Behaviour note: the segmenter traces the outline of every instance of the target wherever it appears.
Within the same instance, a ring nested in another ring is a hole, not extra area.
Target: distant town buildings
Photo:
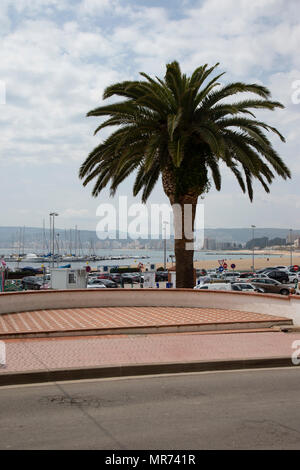
[[[216,240],[211,238],[205,238],[204,240],[203,249],[206,250],[216,250]]]
[[[216,239],[210,238],[206,238],[204,239],[203,250],[213,251],[214,250],[220,251],[218,250],[234,250],[243,248],[242,244],[236,242],[222,241],[217,241]]]
[[[299,237],[295,239],[294,242],[294,247],[296,248],[300,248],[300,237]]]
[[[289,231],[289,232],[286,238],[286,243],[288,244],[292,244],[290,243],[294,244],[298,239],[299,241],[300,235],[300,234],[293,231]]]

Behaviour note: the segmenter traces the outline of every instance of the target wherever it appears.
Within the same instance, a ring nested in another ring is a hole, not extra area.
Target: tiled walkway
[[[290,358],[300,340],[300,333],[263,332],[259,333],[209,334],[190,333],[122,336],[107,337],[103,336],[79,338],[52,338],[48,339],[4,340],[6,347],[6,368],[0,368],[0,375],[16,371],[27,371],[75,368],[113,365],[199,361],[283,357]]]
[[[0,335],[6,335],[18,333],[31,333],[75,331],[115,329],[143,327],[183,325],[189,325],[226,324],[241,323],[241,329],[248,322],[261,323],[271,321],[287,321],[283,318],[262,314],[222,309],[202,308],[145,307],[104,307],[100,308],[84,308],[44,310],[17,313],[0,315]]]

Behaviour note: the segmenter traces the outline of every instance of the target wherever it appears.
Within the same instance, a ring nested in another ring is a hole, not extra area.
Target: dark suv
[[[289,277],[287,273],[287,272],[279,270],[272,270],[264,273],[265,274],[271,279],[277,280],[278,282],[283,283],[289,283]]]

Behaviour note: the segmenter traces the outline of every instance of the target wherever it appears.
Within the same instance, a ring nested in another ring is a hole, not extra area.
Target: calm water
[[[128,256],[131,258],[118,260],[106,260],[87,263],[92,267],[105,266],[127,266],[135,264],[142,263],[146,266],[153,264],[161,263],[163,267],[164,258],[164,254],[163,250],[155,251],[157,250],[139,250],[129,249],[125,250],[115,249],[99,249],[94,251],[97,256]],[[194,259],[195,261],[208,260],[216,260],[216,266],[218,266],[218,259],[235,259],[237,260],[252,257],[252,253],[248,254],[243,254],[231,252],[230,251],[226,252],[195,252]],[[42,264],[40,263],[32,263],[28,262],[20,262],[19,267],[29,266],[38,267]],[[0,255],[8,255],[14,252],[9,248],[0,248]],[[71,267],[81,267],[86,266],[85,261],[71,262]],[[175,253],[171,251],[167,251],[166,255],[167,257],[167,262],[171,262],[170,254],[171,255]],[[15,268],[17,263],[8,263],[8,267]],[[265,257],[278,257],[281,255],[270,255],[266,252]],[[69,262],[60,262],[59,265],[67,264]],[[144,256],[148,256],[151,258],[145,259],[141,258]],[[30,253],[29,249],[25,252]],[[260,254],[259,257],[264,256]]]

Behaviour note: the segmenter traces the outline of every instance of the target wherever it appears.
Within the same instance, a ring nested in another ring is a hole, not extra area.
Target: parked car
[[[289,283],[295,283],[295,282],[300,280],[300,272],[288,272],[289,279]]]
[[[100,280],[94,279],[96,280],[92,280],[88,282],[87,287],[88,288],[96,289],[101,288],[106,288],[106,286],[100,281],[102,280]]]
[[[197,283],[198,285],[207,284],[211,282],[213,278],[212,277],[211,275],[207,275],[205,276],[201,276],[197,279]]]
[[[229,283],[214,283],[210,284],[199,284],[194,287],[194,289],[201,290],[220,290],[227,291],[232,290],[232,285]]]
[[[253,277],[255,273],[251,272],[242,272],[244,273],[240,273],[239,278],[240,279],[247,279]]]
[[[119,273],[111,273],[109,277],[109,279],[117,283],[121,283],[121,274]]]
[[[256,271],[257,274],[260,274],[265,273],[269,271],[275,270],[278,268],[272,267],[264,267],[266,268],[262,268]]]
[[[300,272],[300,266],[296,265],[292,265],[294,266],[289,266],[288,271],[291,273]]]
[[[249,279],[255,278],[256,279],[270,279],[268,275],[269,274],[261,273],[257,273],[259,274],[254,273],[252,278],[250,277]]]
[[[103,284],[105,287],[110,288],[117,288],[118,286],[118,284],[116,282],[112,281],[109,279],[96,279],[98,280],[91,281],[91,283],[92,285],[96,283],[97,284]]]
[[[295,293],[295,289],[288,286],[284,285],[276,280],[268,278],[254,278],[251,280],[251,284],[257,288],[258,288],[264,291],[262,292],[271,293],[277,293],[283,295],[288,295],[294,293]]]
[[[200,268],[201,269],[197,268],[196,271],[196,276],[198,277],[202,276],[206,276],[208,274],[207,270]]]
[[[168,271],[157,271],[155,274],[155,282],[161,282],[168,281]]]
[[[288,271],[289,268],[286,266],[275,266],[275,269],[279,270]]]
[[[97,272],[96,277],[99,279],[110,279],[110,273],[98,273]]]
[[[40,279],[34,276],[26,276],[28,277],[24,277],[21,282],[22,286],[23,289],[36,290],[40,290],[43,286],[43,281]]]
[[[128,283],[139,283],[141,278],[141,276],[140,274],[136,272],[137,273],[125,273],[121,275],[121,282]]]
[[[92,280],[98,279],[101,280],[105,279],[106,280],[110,280],[117,283],[120,283],[121,275],[118,273],[105,273],[93,272],[95,273],[90,273],[88,277],[89,281]]]
[[[232,282],[233,282],[239,278],[240,278],[240,273],[238,272],[225,272],[224,274],[223,272],[221,278],[227,281]]]
[[[251,283],[246,282],[243,282],[239,283],[233,283],[232,286],[233,290],[238,290],[244,292],[263,292],[262,289],[260,289],[256,287]]]
[[[266,269],[262,272],[261,273],[257,272],[258,273],[252,277],[263,278],[269,278],[277,280],[284,283],[287,282],[289,282],[289,279],[288,272],[282,271],[284,270],[279,270],[271,268],[270,269]]]
[[[289,283],[289,277],[288,273],[281,270],[273,270],[266,273],[269,278],[279,281],[281,283]]]
[[[258,274],[263,274],[267,268],[262,268],[257,270],[256,270],[255,274],[257,275]]]

